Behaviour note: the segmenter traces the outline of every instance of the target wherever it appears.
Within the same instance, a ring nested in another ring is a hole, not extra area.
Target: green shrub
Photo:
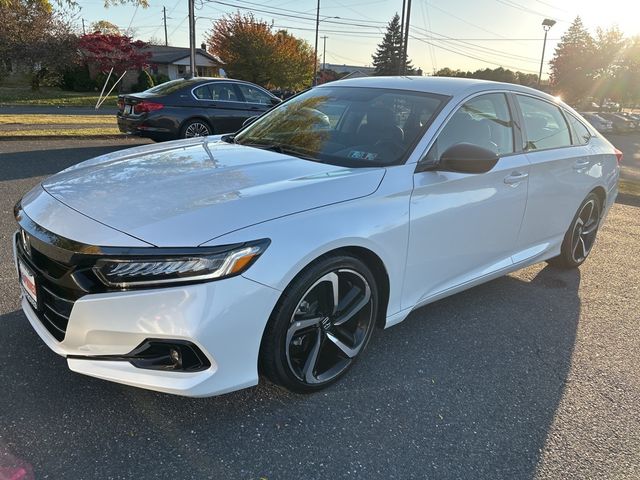
[[[96,90],[96,81],[90,78],[88,67],[85,65],[80,66],[76,66],[65,69],[62,73],[60,80],[60,87],[64,90],[83,92]]]
[[[154,86],[154,81],[146,70],[142,70],[138,77],[138,82],[135,89],[138,92],[144,91]]]
[[[167,75],[160,73],[153,75],[153,77],[154,85],[158,85],[169,81],[170,79]]]

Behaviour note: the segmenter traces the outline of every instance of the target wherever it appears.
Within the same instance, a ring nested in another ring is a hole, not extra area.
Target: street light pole
[[[544,61],[544,57],[545,53],[547,37],[548,32],[553,25],[557,22],[554,20],[545,18],[542,23],[543,28],[545,33],[544,36],[542,53],[539,73],[537,85],[539,89],[541,85],[541,79]]]
[[[195,77],[197,76],[196,65],[196,46],[195,23],[195,5],[194,7],[195,0],[188,0],[189,31],[190,55],[190,74],[191,78]]]
[[[320,0],[317,0],[317,9],[316,20],[315,37],[314,60],[314,69],[312,82],[312,86],[315,86],[317,83],[317,62],[318,42],[318,38],[320,18]]]

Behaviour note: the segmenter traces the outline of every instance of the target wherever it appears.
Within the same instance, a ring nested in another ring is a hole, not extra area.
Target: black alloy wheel
[[[264,337],[261,352],[261,369],[272,381],[294,391],[305,392],[318,390],[334,382],[345,373],[365,348],[373,330],[378,309],[378,292],[374,276],[366,265],[355,257],[329,257],[312,266],[295,280],[285,293],[271,318]]]
[[[565,235],[562,246],[560,255],[550,260],[549,263],[560,268],[574,268],[580,265],[586,260],[594,245],[602,214],[602,207],[600,199],[596,194],[590,193],[581,205],[572,222],[571,226]]]
[[[211,135],[212,133],[211,129],[207,123],[202,120],[196,119],[194,120],[190,120],[184,124],[181,130],[180,138],[191,138]]]

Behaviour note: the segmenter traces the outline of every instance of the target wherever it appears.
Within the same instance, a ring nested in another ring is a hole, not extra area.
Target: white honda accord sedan
[[[563,268],[577,268],[592,250],[598,229],[616,197],[621,154],[572,108],[550,96],[526,87],[467,79],[392,77],[344,80],[313,88],[279,105],[234,135],[204,137],[119,151],[80,163],[42,182],[22,198],[14,210],[19,226],[13,243],[22,292],[22,307],[32,326],[50,348],[67,359],[70,370],[124,384],[186,396],[210,396],[257,384],[260,374],[293,391],[306,392],[322,389],[342,376],[364,351],[375,327],[394,326],[418,307],[536,262],[547,261]]]

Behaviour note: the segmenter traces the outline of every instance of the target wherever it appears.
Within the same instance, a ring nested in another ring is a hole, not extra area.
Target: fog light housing
[[[191,342],[180,340],[147,339],[126,356],[127,360],[133,365],[138,368],[144,369],[174,371],[193,372],[205,370],[211,366],[211,364],[204,353],[195,345]]]

